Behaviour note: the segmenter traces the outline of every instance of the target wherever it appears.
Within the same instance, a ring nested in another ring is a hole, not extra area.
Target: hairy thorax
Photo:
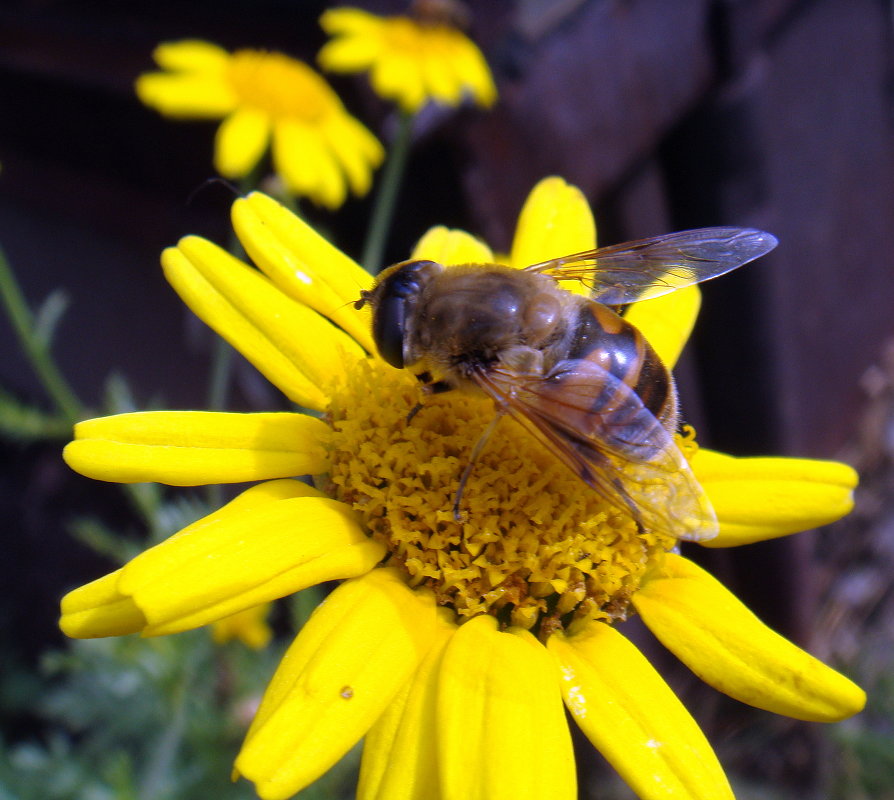
[[[476,370],[498,366],[522,372],[542,370],[548,350],[569,335],[566,307],[574,298],[558,288],[552,279],[536,275],[521,275],[511,268],[495,265],[484,270],[479,266],[471,268],[453,267],[437,275],[421,297],[416,317],[418,324],[409,333],[409,350],[411,357],[424,357],[425,367],[461,378]]]

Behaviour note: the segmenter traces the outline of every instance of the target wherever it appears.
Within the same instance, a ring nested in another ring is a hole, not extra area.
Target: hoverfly
[[[428,394],[454,390],[483,393],[493,400],[497,416],[479,439],[459,483],[453,512],[457,520],[463,488],[479,453],[499,419],[508,413],[586,484],[618,508],[632,515],[640,531],[654,530],[687,540],[706,540],[717,534],[714,510],[673,438],[678,424],[678,399],[672,375],[642,334],[615,311],[615,307],[654,298],[727,273],[771,251],[777,239],[764,231],[733,227],[715,227],[678,232],[559,257],[521,269],[494,264],[473,264],[447,267],[432,261],[406,261],[383,270],[372,290],[363,293],[355,305],[373,307],[373,336],[381,357],[395,368],[413,368]],[[557,282],[571,279],[581,282],[590,292],[589,298],[562,289]]]

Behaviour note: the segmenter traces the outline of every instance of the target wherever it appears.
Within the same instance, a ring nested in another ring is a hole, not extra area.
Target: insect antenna
[[[470,459],[461,476],[455,497],[453,508],[453,514],[454,518],[457,522],[461,522],[460,505],[465,486],[472,473],[475,464],[491,435],[505,412],[498,409],[495,416],[479,437],[470,455]]]
[[[244,196],[233,183],[222,178],[218,177],[209,177],[203,181],[191,191],[186,201],[186,206],[192,206],[198,195],[213,186],[222,186],[229,190],[233,196]]]

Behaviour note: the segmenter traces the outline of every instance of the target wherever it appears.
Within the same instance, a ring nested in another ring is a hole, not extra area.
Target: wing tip
[[[748,250],[754,254],[750,256],[749,261],[762,257],[777,247],[779,243],[778,239],[775,235],[763,230],[754,228],[745,228],[740,231],[739,236],[747,241]]]

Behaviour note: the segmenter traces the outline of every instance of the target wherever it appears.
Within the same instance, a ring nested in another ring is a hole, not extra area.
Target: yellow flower
[[[230,54],[218,46],[204,41],[189,40],[160,44],[153,53],[157,64],[166,71],[143,74],[135,81],[139,100],[169,117],[223,119],[216,136],[214,162],[219,173],[228,178],[242,178],[249,174],[262,158],[272,141],[273,166],[290,192],[332,209],[344,204],[348,190],[361,197],[369,191],[373,171],[382,161],[385,153],[376,138],[348,112],[325,80],[306,64],[280,53],[244,49]]]
[[[212,635],[215,642],[221,644],[237,639],[249,648],[260,650],[268,645],[272,637],[272,630],[267,622],[267,618],[271,607],[269,603],[251,607],[218,621],[212,625]]]
[[[259,272],[202,238],[186,237],[161,257],[167,278],[196,314],[237,347],[294,402],[326,414],[161,412],[127,414],[80,423],[64,457],[77,472],[102,480],[155,481],[177,485],[260,480],[227,505],[109,574],[63,598],[61,627],[69,636],[159,635],[204,625],[322,581],[343,580],[299,633],[271,681],[236,763],[237,773],[254,781],[261,798],[287,798],[319,777],[365,735],[358,797],[388,799],[513,797],[570,800],[576,796],[573,754],[562,701],[587,736],[641,798],[730,798],[730,786],[704,734],[657,672],[617,627],[636,611],[661,641],[707,683],[743,702],[803,720],[838,721],[862,709],[866,696],[855,684],[767,628],[709,574],[673,551],[674,539],[639,530],[629,515],[609,506],[510,421],[492,437],[465,490],[466,521],[456,522],[450,510],[459,474],[493,409],[488,401],[453,392],[431,397],[410,421],[407,415],[419,398],[416,380],[373,356],[367,312],[352,305],[373,280],[364,270],[272,199],[257,192],[234,202],[233,225]],[[834,520],[851,510],[855,474],[842,463],[779,458],[739,459],[697,448],[690,434],[678,439],[719,515],[720,534],[709,546],[728,546],[780,536]],[[581,193],[555,177],[539,183],[525,205],[509,260],[514,267],[595,246],[593,219]],[[669,365],[675,363],[697,314],[700,292],[694,287],[634,306],[629,313]],[[493,259],[489,247],[461,231],[436,228],[423,237],[412,256],[454,264]],[[292,478],[301,474],[317,475],[317,489]]]
[[[414,113],[430,100],[449,106],[458,106],[466,95],[483,107],[490,107],[496,99],[496,90],[488,66],[477,46],[447,20],[439,17],[428,18],[421,14],[414,18],[403,16],[381,17],[356,8],[342,8],[325,11],[320,20],[323,29],[334,38],[324,46],[317,58],[324,70],[347,73],[369,70],[372,87],[383,98],[397,102],[405,112]]]

